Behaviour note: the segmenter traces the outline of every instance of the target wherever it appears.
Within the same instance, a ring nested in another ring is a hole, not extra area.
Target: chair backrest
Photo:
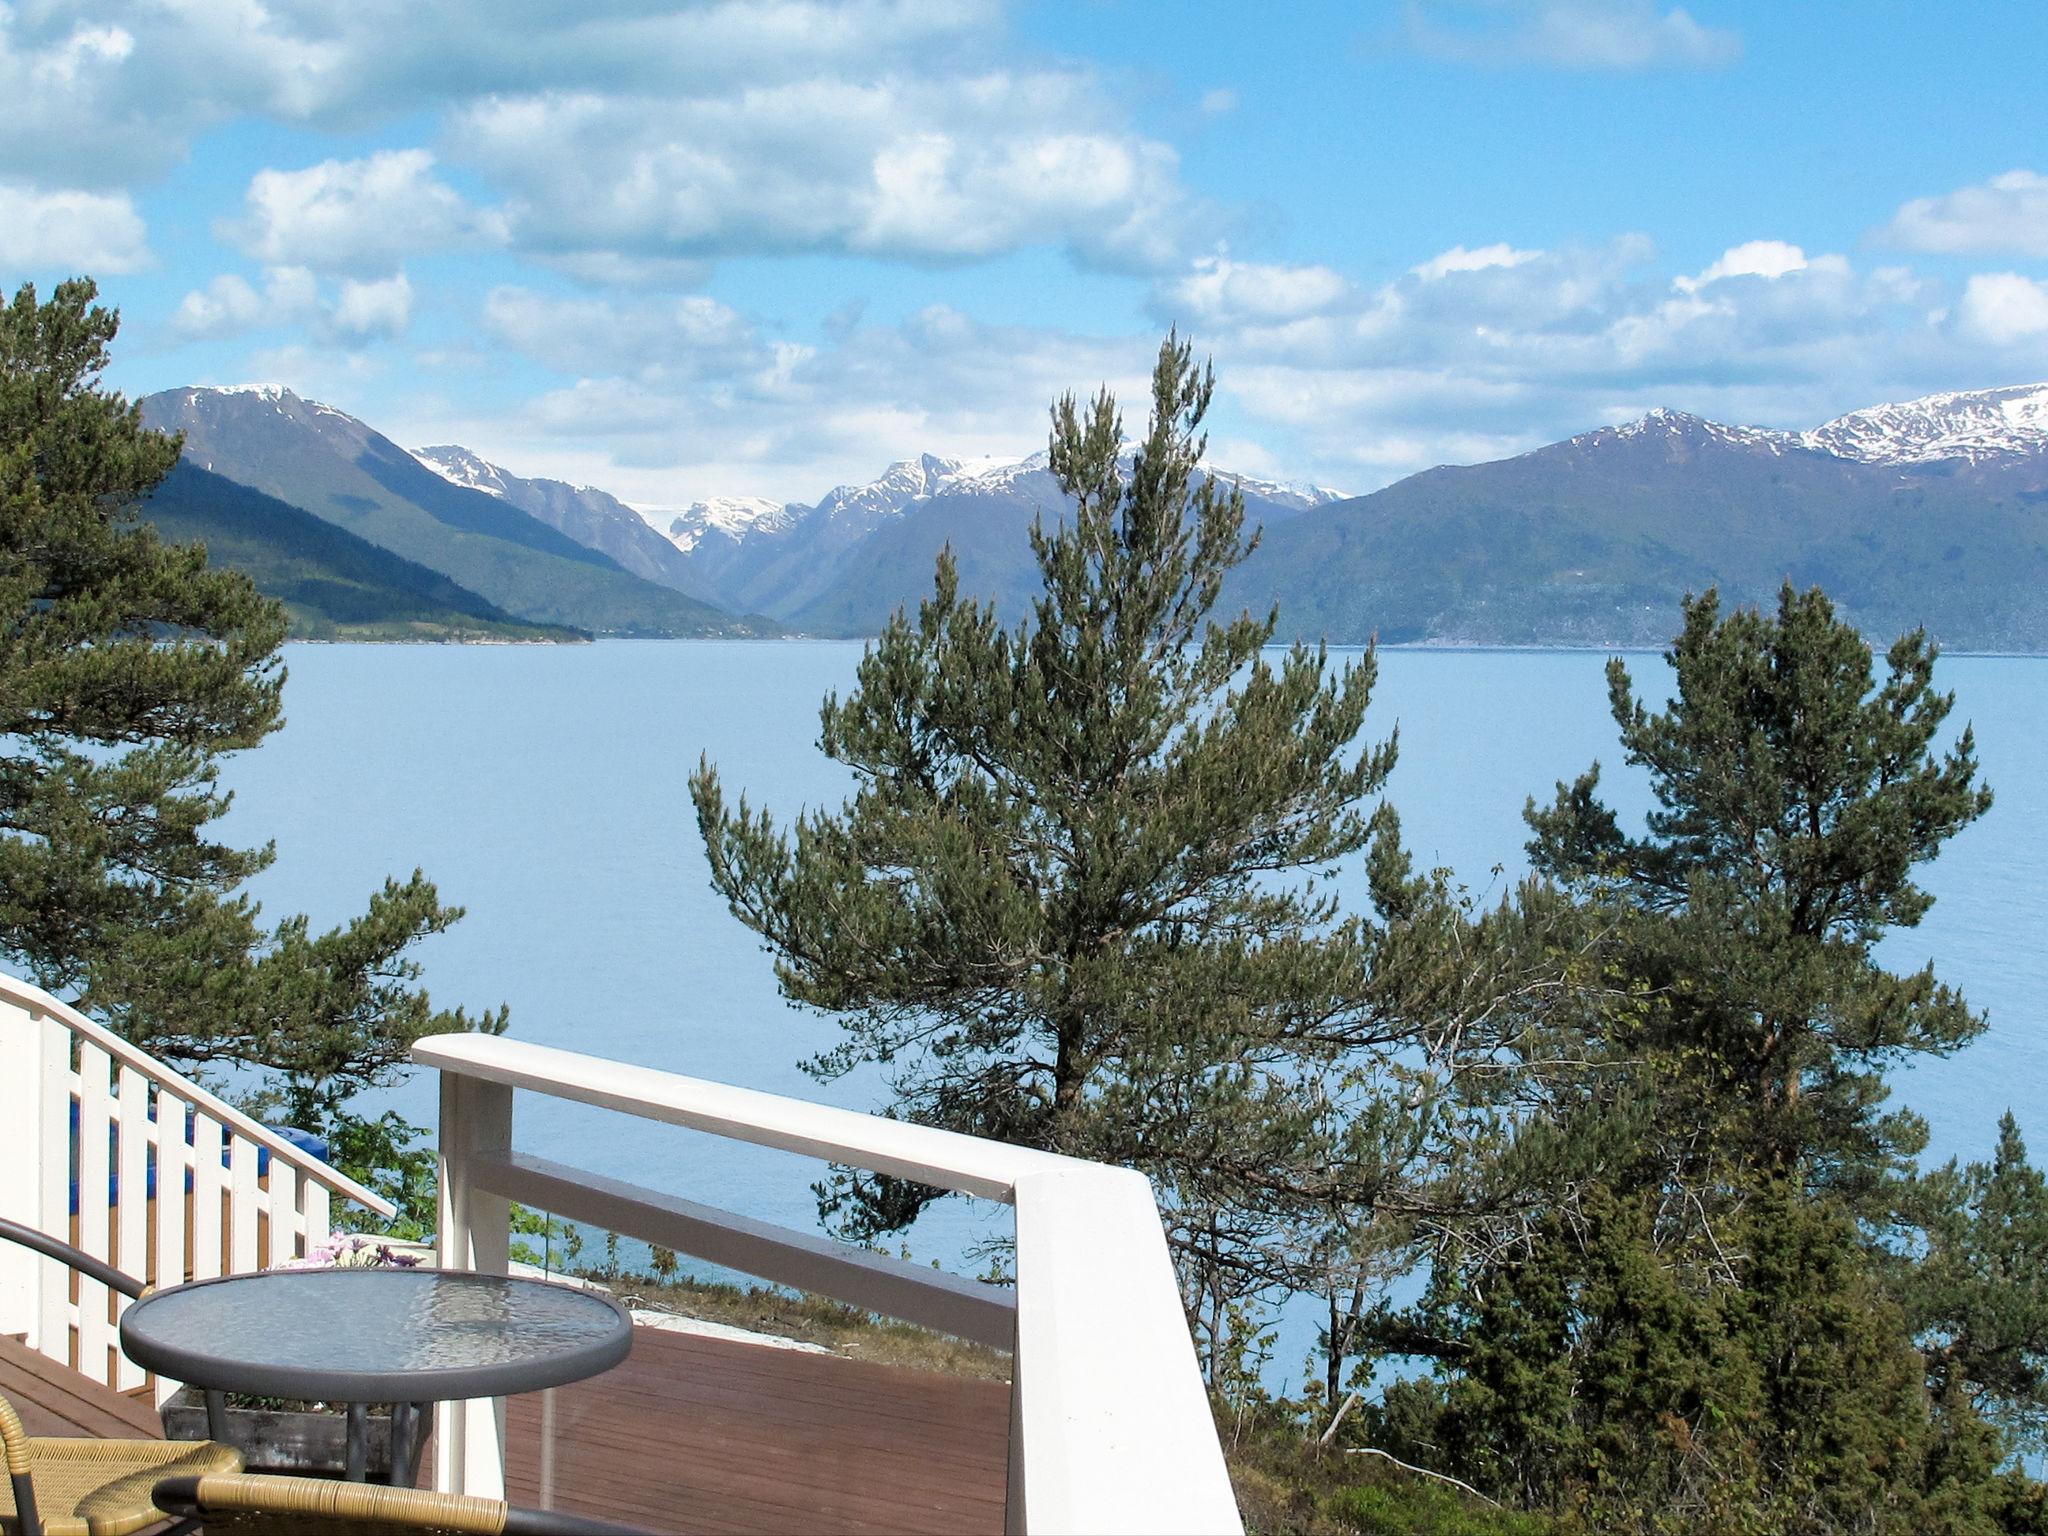
[[[68,1242],[37,1229],[9,1219],[0,1218],[0,1240],[8,1240],[50,1257],[132,1299],[139,1297],[145,1289],[143,1282],[86,1253]]]
[[[633,1536],[631,1528],[565,1513],[514,1509],[497,1500],[321,1479],[248,1474],[166,1478],[153,1489],[155,1506],[177,1517],[200,1520],[209,1536],[429,1536]]]

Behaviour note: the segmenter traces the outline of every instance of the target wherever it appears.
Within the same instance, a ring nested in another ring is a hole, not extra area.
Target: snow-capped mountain
[[[1629,442],[1697,446],[1711,443],[1778,454],[1807,445],[1799,434],[1763,428],[1725,425],[1690,413],[1659,407],[1635,420],[1582,433],[1563,442],[1532,451],[1536,453],[1553,453],[1566,450],[1586,451]]]
[[[2048,422],[2048,383],[1936,395],[1854,411],[1807,432],[1736,426],[1665,408],[1494,463],[1432,469],[1365,497],[1212,470],[1244,491],[1248,524],[1266,528],[1265,543],[1232,577],[1225,606],[1281,610],[1284,635],[1486,644],[1661,644],[1677,593],[1717,585],[1728,602],[1770,603],[1783,579],[1820,583],[1874,636],[1924,623],[1950,645],[2048,651]],[[1041,590],[1028,530],[1066,511],[1045,453],[1004,460],[917,455],[807,506],[754,497],[703,498],[679,514],[638,512],[599,489],[519,476],[462,447],[421,448],[415,460],[353,418],[273,384],[169,392],[146,403],[150,423],[186,432],[188,459],[314,511],[464,583],[510,611],[609,632],[688,632],[682,609],[656,627],[602,595],[571,612],[554,600],[571,585],[644,577],[639,608],[688,595],[815,634],[874,634],[892,613],[928,595],[938,553],[951,550],[964,596],[993,602],[1006,619],[1026,613]],[[499,572],[506,540],[557,561],[508,585]],[[481,556],[475,534],[492,538],[493,561]]]
[[[1805,444],[1842,457],[1877,464],[1924,464],[1958,459],[1976,463],[1989,459],[2048,451],[2048,383],[1946,393],[1852,411],[1800,436]]]
[[[1058,489],[1050,474],[1049,453],[1042,450],[1018,460],[997,459],[964,461],[924,458],[921,465],[941,470],[922,495],[1002,496],[1024,494],[1049,506],[1058,500]],[[1343,498],[1343,492],[1302,482],[1271,481],[1212,466],[1209,472],[1224,483],[1239,485],[1249,501],[1268,504],[1267,510],[1302,511]],[[1127,473],[1133,457],[1126,452],[1121,463]],[[910,466],[892,466],[892,474]]]
[[[718,534],[735,541],[755,530],[771,533],[787,528],[805,509],[761,497],[725,497],[695,502],[671,520],[668,530],[669,540],[685,554],[693,552],[707,535]]]
[[[816,511],[835,522],[872,525],[903,510],[914,501],[933,495],[961,476],[963,461],[928,454],[891,464],[878,479],[863,485],[842,485],[833,489],[817,504]]]
[[[669,541],[684,555],[706,594],[738,610],[783,616],[802,625],[837,629],[870,623],[927,583],[939,548],[952,546],[968,578],[986,558],[991,592],[1000,590],[1011,608],[1025,602],[1030,571],[1009,569],[1020,550],[1029,565],[1027,531],[1035,518],[1057,518],[1066,504],[1043,451],[1018,459],[966,459],[926,454],[892,463],[872,482],[838,485],[811,507],[746,496],[699,501],[669,523]],[[1242,484],[1251,523],[1273,525],[1341,497],[1332,490],[1217,472],[1218,479]]]

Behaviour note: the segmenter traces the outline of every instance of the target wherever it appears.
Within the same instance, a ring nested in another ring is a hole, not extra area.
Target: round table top
[[[631,1345],[631,1317],[608,1296],[547,1281],[425,1268],[277,1269],[181,1285],[145,1296],[122,1313],[121,1347],[137,1364],[203,1389],[307,1400],[354,1402],[426,1402],[501,1396],[542,1389],[599,1374],[624,1359]]]

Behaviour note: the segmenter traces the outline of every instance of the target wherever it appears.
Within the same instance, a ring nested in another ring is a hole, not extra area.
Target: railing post
[[[480,1188],[472,1176],[474,1158],[480,1154],[506,1155],[511,1151],[512,1088],[445,1070],[441,1073],[437,1261],[440,1267],[503,1275],[509,1260],[509,1202]],[[437,1406],[434,1487],[439,1491],[503,1498],[504,1400],[486,1399]]]
[[[1026,1456],[1027,1450],[1022,1392],[1022,1372],[1017,1367],[1017,1352],[1013,1346],[1012,1358],[1009,1437],[1005,1507],[1005,1536],[1026,1536],[1030,1529],[1026,1504]]]
[[[57,1021],[10,998],[0,997],[0,1171],[0,1215],[45,1232],[68,1235],[70,1163],[69,1037]],[[0,1244],[0,1334],[22,1334],[30,1347],[69,1363],[68,1295],[56,1265],[15,1244]]]

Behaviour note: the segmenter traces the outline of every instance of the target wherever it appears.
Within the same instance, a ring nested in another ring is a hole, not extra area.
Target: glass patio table
[[[362,1481],[367,1463],[369,1404],[392,1404],[392,1481],[414,1482],[426,1433],[425,1407],[434,1402],[497,1397],[544,1389],[603,1373],[627,1357],[632,1335],[630,1315],[608,1296],[547,1281],[427,1268],[277,1269],[191,1283],[148,1294],[125,1310],[120,1323],[121,1347],[135,1363],[205,1392],[211,1438],[225,1437],[225,1393],[347,1404],[347,1478]]]

